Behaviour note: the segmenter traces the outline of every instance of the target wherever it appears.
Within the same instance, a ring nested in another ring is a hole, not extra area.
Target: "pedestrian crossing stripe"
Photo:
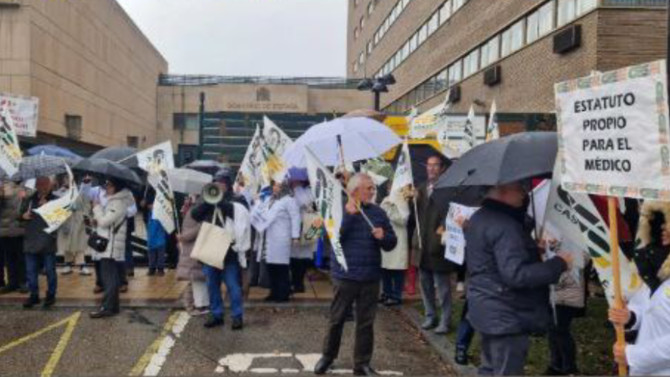
[[[72,315],[62,320],[23,337],[15,340],[1,347],[0,348],[0,354],[8,351],[22,344],[37,338],[46,333],[60,327],[65,326],[65,331],[61,336],[48,361],[41,373],[41,377],[50,377],[53,373],[59,362],[71,338],[73,332],[81,315],[81,312],[77,312]]]

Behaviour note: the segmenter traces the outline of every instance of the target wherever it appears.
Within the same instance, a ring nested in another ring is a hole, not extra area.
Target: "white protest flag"
[[[236,181],[242,180],[244,184],[244,187],[254,194],[258,192],[260,185],[260,173],[262,164],[261,158],[261,144],[262,140],[260,128],[257,126],[254,134],[248,147],[240,167]]]
[[[563,188],[571,192],[580,192],[606,196],[639,198],[666,201],[670,200],[670,135],[667,93],[666,61],[657,61],[556,84],[555,88],[560,157]]]
[[[55,231],[70,218],[74,210],[73,206],[79,195],[79,191],[74,181],[73,175],[68,165],[64,162],[69,178],[69,189],[64,195],[57,199],[50,201],[33,211],[43,218],[47,225],[47,228],[43,230],[47,233],[51,233]]]
[[[475,116],[474,108],[475,107],[471,106],[464,126],[464,138],[466,145],[469,149],[473,148],[476,144],[476,137],[474,128]]]
[[[408,185],[413,185],[413,177],[411,161],[411,157],[407,140],[406,139],[402,146],[401,151],[397,163],[397,165],[392,184],[391,193],[398,192],[403,188]]]
[[[140,168],[148,172],[149,176],[148,180],[151,185],[156,191],[155,200],[153,204],[152,218],[158,220],[168,234],[172,233],[175,229],[175,209],[174,194],[171,188],[167,172],[168,169],[174,169],[174,163],[172,147],[171,142],[167,141],[137,153],[138,164]]]
[[[39,101],[38,97],[32,97],[9,94],[10,93],[0,93],[0,107],[7,106],[13,121],[15,131],[18,136],[35,137],[37,132]]]
[[[588,195],[580,193],[569,193],[562,188],[558,179],[554,179],[549,186],[551,189],[544,214],[543,224],[543,237],[555,239],[561,243],[561,250],[581,253],[585,253],[590,256],[606,294],[607,299],[610,304],[614,302],[613,274],[611,260],[609,238],[609,228],[602,218]],[[620,250],[620,257],[622,286],[624,299],[630,299],[643,285],[635,264],[627,259]],[[575,262],[579,261],[579,255],[575,255]]]
[[[22,157],[22,156],[14,126],[14,123],[9,110],[8,106],[0,106],[0,169],[4,170],[7,176],[12,176],[18,172]]]
[[[486,134],[486,141],[488,142],[494,140],[501,138],[500,137],[499,127],[497,117],[497,107],[495,101],[493,101],[491,107],[488,124]]]
[[[340,183],[307,147],[306,150],[306,158],[308,174],[318,213],[324,221],[324,225],[329,237],[333,250],[336,259],[342,268],[346,271],[348,270],[342,247],[339,240],[340,228],[343,216],[342,209],[343,209],[342,194],[343,189]]]
[[[262,139],[261,148],[263,159],[263,164],[261,168],[262,177],[264,186],[269,185],[271,180],[282,181],[286,174],[288,168],[282,157],[285,151],[292,145],[293,141],[273,122],[268,117],[264,117],[264,125],[262,133]]]

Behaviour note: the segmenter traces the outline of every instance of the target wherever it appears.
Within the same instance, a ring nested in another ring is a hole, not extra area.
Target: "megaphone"
[[[209,183],[203,187],[202,196],[204,201],[209,204],[215,205],[222,201],[224,194],[221,188],[218,184],[214,183]]]

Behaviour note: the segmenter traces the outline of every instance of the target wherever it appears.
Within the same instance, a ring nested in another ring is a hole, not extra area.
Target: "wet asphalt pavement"
[[[27,311],[12,307],[0,308],[0,376],[48,374],[74,376],[144,375],[178,376],[197,375],[312,375],[313,365],[318,359],[327,322],[327,307],[250,308],[245,312],[245,330],[232,332],[228,320],[223,328],[204,329],[204,317],[190,317],[186,313],[160,309],[127,309],[113,319],[91,320],[87,312],[69,308],[57,308],[49,311],[35,310]],[[375,331],[375,350],[373,365],[377,370],[389,375],[454,375],[453,367],[442,362],[438,355],[398,311],[382,309],[378,314]],[[350,374],[352,366],[353,322],[346,325],[340,356],[334,366],[336,374]]]

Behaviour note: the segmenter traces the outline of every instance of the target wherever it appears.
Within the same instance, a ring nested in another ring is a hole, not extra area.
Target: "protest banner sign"
[[[405,141],[402,146],[395,171],[391,189],[391,193],[396,192],[409,185],[414,185],[411,161],[411,156],[409,151],[409,147],[407,141]]]
[[[169,234],[175,230],[176,224],[175,218],[176,214],[174,195],[168,178],[167,169],[174,169],[174,162],[171,142],[167,141],[137,153],[138,166],[149,174],[148,180],[151,185],[156,191],[155,200],[153,204],[152,217],[160,222],[164,229]]]
[[[306,148],[306,158],[308,174],[311,186],[318,212],[323,220],[325,228],[328,234],[336,260],[345,271],[349,270],[344,255],[344,254],[339,238],[340,228],[343,216],[342,209],[343,209],[342,194],[343,189],[340,183],[320,161],[309,148]]]
[[[670,201],[670,130],[668,126],[667,84],[664,60],[651,63],[635,66],[556,84],[556,101],[559,136],[559,152],[563,186],[567,191],[613,196]]]
[[[284,162],[282,157],[285,151],[292,145],[293,141],[273,122],[268,117],[264,117],[264,125],[262,133],[262,139],[261,148],[263,159],[263,163],[261,167],[261,174],[263,181],[263,185],[269,185],[271,180],[278,181],[282,181],[286,174],[288,168]]]
[[[463,265],[465,258],[465,249],[466,243],[462,227],[464,222],[470,219],[470,217],[480,208],[474,207],[470,207],[451,202],[446,218],[445,225],[446,230],[444,235],[445,241],[445,259],[450,261],[459,265]]]
[[[614,297],[614,307],[620,308],[624,306],[622,294],[617,217],[618,205],[617,197],[628,197],[666,201],[670,200],[670,131],[668,127],[668,117],[666,61],[657,61],[604,73],[594,72],[591,76],[555,84],[557,117],[559,134],[559,156],[562,186],[567,191],[609,196],[608,204]],[[623,326],[616,326],[617,345],[623,347],[625,343]],[[626,365],[619,364],[619,375],[626,375]]]
[[[465,122],[463,131],[465,144],[468,150],[477,145],[477,141],[474,129],[475,116],[474,107],[471,105]]]
[[[19,136],[36,137],[39,112],[39,100],[37,97],[33,97],[14,95],[7,93],[0,93],[0,107],[7,106],[13,122],[16,134]]]
[[[11,177],[18,172],[22,157],[22,155],[15,130],[13,121],[7,106],[0,106],[0,168],[4,171],[7,176]]]
[[[260,146],[262,141],[260,127],[257,126],[254,134],[248,147],[240,167],[236,181],[242,181],[245,188],[250,190],[250,192],[255,194],[259,189],[260,183],[260,179],[259,175],[262,161],[261,160]]]
[[[73,206],[79,195],[79,191],[74,180],[73,173],[65,161],[63,163],[66,167],[69,178],[69,188],[64,195],[57,199],[50,201],[33,211],[43,218],[47,225],[43,232],[52,233],[60,228],[71,216],[74,210]]]
[[[499,126],[497,118],[497,108],[496,103],[497,102],[493,101],[491,107],[486,133],[486,142],[492,141],[500,138]]]

